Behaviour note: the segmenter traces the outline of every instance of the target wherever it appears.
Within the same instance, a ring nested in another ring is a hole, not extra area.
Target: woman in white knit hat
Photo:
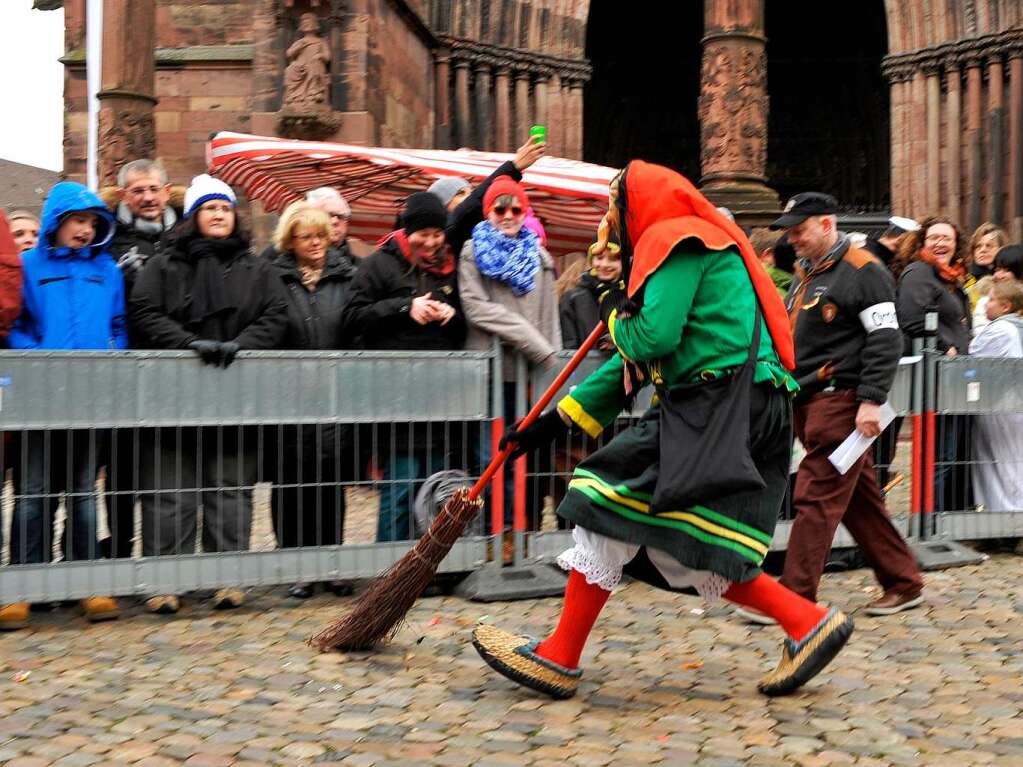
[[[229,366],[240,349],[277,349],[287,324],[287,304],[282,285],[269,261],[257,258],[250,252],[249,239],[237,224],[235,192],[226,183],[204,174],[194,178],[185,195],[184,220],[173,230],[166,248],[147,262],[134,288],[129,308],[134,331],[148,349],[192,349],[206,365]],[[201,427],[166,430],[143,451],[141,468],[142,504],[143,556],[195,553],[198,505],[203,504],[202,551],[244,550],[249,546],[252,512],[252,488],[257,476],[256,439],[241,439],[242,428]],[[240,589],[224,588],[215,593],[214,606],[221,608],[241,606],[245,597]],[[146,603],[153,612],[174,612],[180,607],[177,595],[156,595]],[[179,488],[215,488],[207,491],[182,492]]]

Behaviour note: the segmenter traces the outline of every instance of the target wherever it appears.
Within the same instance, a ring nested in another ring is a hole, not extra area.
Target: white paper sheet
[[[863,436],[859,431],[854,430],[829,457],[829,461],[833,464],[838,472],[844,475],[872,444],[876,438]],[[880,408],[880,427],[882,432],[889,426],[896,416],[895,412],[887,401]]]

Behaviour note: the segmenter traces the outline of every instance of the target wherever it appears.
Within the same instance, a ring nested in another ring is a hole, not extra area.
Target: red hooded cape
[[[637,160],[628,163],[625,181],[625,198],[626,232],[632,246],[632,260],[628,292],[633,297],[679,242],[692,237],[699,239],[709,250],[723,250],[733,245],[738,247],[762,309],[767,327],[782,364],[790,371],[795,368],[795,355],[788,315],[777,289],[742,230],[722,214],[683,176],[665,167]]]

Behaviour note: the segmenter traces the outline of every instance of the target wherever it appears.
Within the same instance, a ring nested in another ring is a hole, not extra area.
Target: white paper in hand
[[[863,436],[858,430],[854,430],[829,457],[829,461],[833,464],[838,472],[844,475],[872,444],[876,438]],[[887,401],[880,407],[880,428],[882,432],[889,426],[897,414]]]

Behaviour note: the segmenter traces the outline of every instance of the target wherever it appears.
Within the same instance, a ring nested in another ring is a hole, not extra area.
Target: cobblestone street
[[[450,598],[423,599],[394,643],[376,655],[317,655],[303,641],[340,611],[346,602],[324,595],[299,605],[275,593],[260,592],[237,612],[213,613],[205,603],[188,600],[182,612],[171,618],[149,615],[136,606],[115,623],[88,626],[69,608],[33,615],[32,629],[0,636],[0,763],[15,767],[106,764],[171,765],[235,765],[319,763],[386,765],[724,765],[1023,765],[1023,559],[999,555],[980,566],[928,574],[927,607],[886,619],[857,614],[857,631],[840,660],[796,697],[768,700],[755,693],[755,680],[775,664],[781,646],[777,629],[744,626],[721,605],[702,611],[700,602],[630,583],[612,597],[582,661],[586,670],[578,697],[561,703],[535,697],[488,670],[467,641],[472,625],[481,620],[538,634],[554,620],[560,601],[481,605]],[[826,576],[822,599],[855,611],[875,593],[869,570]]]

